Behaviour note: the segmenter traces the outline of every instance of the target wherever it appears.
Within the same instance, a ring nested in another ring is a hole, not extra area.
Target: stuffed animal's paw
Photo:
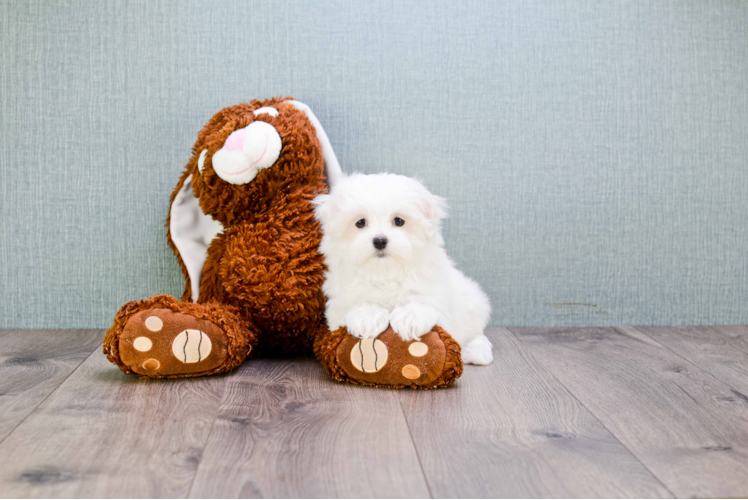
[[[374,338],[387,329],[389,322],[389,313],[386,309],[376,306],[368,305],[353,308],[349,310],[345,317],[347,331],[352,335],[361,339],[367,339]]]
[[[460,357],[460,346],[450,335],[438,326],[416,341],[405,341],[390,327],[373,339],[361,339],[350,335],[345,327],[322,333],[315,341],[315,353],[332,378],[339,381],[373,386],[398,388],[405,387],[427,389],[449,386],[462,374],[462,363]]]
[[[181,302],[171,296],[159,295],[146,300],[129,302],[120,309],[104,341],[104,353],[126,373],[148,378],[178,378],[204,375],[224,372],[240,364],[246,357],[256,341],[254,333],[250,332],[232,307],[216,303],[200,304]]]
[[[394,330],[403,340],[407,341],[416,340],[432,330],[436,324],[438,317],[438,313],[433,307],[416,303],[410,304],[396,308],[390,313],[389,322]]]

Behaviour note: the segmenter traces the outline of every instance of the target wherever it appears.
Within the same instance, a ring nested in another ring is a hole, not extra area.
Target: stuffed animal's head
[[[193,155],[172,195],[168,223],[170,244],[181,259],[184,271],[188,274],[192,301],[198,300],[201,277],[209,245],[221,231],[259,212],[267,213],[277,209],[281,198],[296,193],[309,198],[326,191],[326,183],[333,186],[342,173],[330,143],[321,125],[308,106],[290,99],[272,99],[264,101],[258,100],[226,108],[217,113],[203,128],[193,149]]]
[[[192,176],[192,185],[203,212],[226,226],[246,217],[253,212],[268,209],[278,194],[311,184],[324,185],[325,171],[325,160],[322,142],[312,120],[316,120],[307,106],[292,100],[280,98],[241,104],[222,109],[203,127],[193,148],[193,156],[186,167]]]

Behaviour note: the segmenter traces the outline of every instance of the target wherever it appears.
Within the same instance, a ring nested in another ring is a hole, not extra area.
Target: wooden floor
[[[732,327],[521,329],[492,329],[489,334],[495,346],[495,362],[488,367],[467,366],[463,376],[452,388],[434,391],[386,390],[338,384],[329,380],[314,359],[252,360],[228,375],[173,381],[143,381],[124,375],[101,355],[101,330],[0,330],[0,497],[711,497],[748,497],[748,327]]]

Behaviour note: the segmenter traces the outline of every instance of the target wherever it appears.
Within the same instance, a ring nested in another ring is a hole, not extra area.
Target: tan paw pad
[[[160,317],[154,316],[149,316],[145,321],[145,325],[147,329],[153,332],[157,332],[161,330],[163,326],[163,322]]]
[[[422,357],[428,353],[428,347],[425,343],[416,341],[409,345],[408,350],[410,354],[415,357]]]
[[[141,352],[147,352],[152,348],[153,344],[150,338],[143,336],[134,339],[133,344],[134,349]]]
[[[212,345],[210,338],[204,333],[198,330],[189,329],[180,333],[174,340],[172,344],[172,351],[175,357],[184,363],[197,363],[206,358],[211,353]]]
[[[420,369],[416,366],[411,364],[407,364],[402,369],[402,375],[406,378],[410,380],[414,380],[420,377],[421,373]]]
[[[350,355],[350,359],[353,366],[358,370],[367,373],[374,373],[379,371],[385,366],[388,356],[388,351],[384,343],[378,340],[372,339],[365,339],[356,343],[351,350]]]
[[[160,363],[157,359],[150,358],[145,361],[144,361],[142,365],[145,370],[150,371],[155,371],[159,369],[160,367]]]

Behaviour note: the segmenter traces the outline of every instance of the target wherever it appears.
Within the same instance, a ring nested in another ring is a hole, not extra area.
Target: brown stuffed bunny
[[[429,388],[451,384],[462,372],[459,345],[438,326],[418,342],[404,342],[390,328],[376,339],[360,341],[341,330],[329,332],[324,321],[325,298],[322,292],[325,266],[318,248],[322,234],[311,201],[343,175],[324,131],[309,107],[287,97],[236,105],[219,111],[202,129],[193,148],[193,154],[172,195],[166,236],[180,263],[186,282],[181,301],[165,294],[125,304],[116,315],[104,341],[104,353],[126,373],[146,378],[178,378],[222,373],[241,364],[250,353],[315,354],[335,380],[376,386]]]

